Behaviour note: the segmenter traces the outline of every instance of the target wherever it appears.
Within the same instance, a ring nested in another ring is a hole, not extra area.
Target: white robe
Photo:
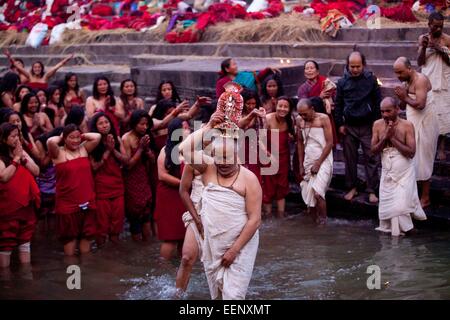
[[[202,202],[202,219],[205,237],[203,244],[203,252],[202,259],[212,299],[216,299],[222,295],[222,299],[227,300],[240,300],[245,298],[248,287],[252,274],[258,248],[259,240],[259,232],[257,231],[245,246],[241,250],[232,264],[228,268],[222,267],[221,262],[222,258],[225,253],[232,245],[239,236],[248,220],[248,216],[246,212],[245,198],[240,195],[233,190],[210,183],[203,189]]]
[[[302,197],[305,203],[309,207],[315,207],[316,203],[316,200],[314,196],[314,191],[320,195],[325,200],[325,195],[331,181],[333,172],[333,156],[332,151],[322,163],[318,173],[315,175],[311,175],[311,168],[315,161],[319,159],[326,144],[326,142],[323,128],[318,128],[314,127],[312,128],[308,128],[302,129],[303,141],[306,142],[305,149],[304,163],[303,164],[305,171],[304,179],[300,184],[302,193]]]
[[[432,92],[431,92],[433,99],[435,112],[437,116],[439,127],[439,134],[444,135],[450,132],[450,67],[443,60],[440,55],[433,50],[435,49],[427,48],[426,55],[426,63],[422,67],[422,73],[428,77],[432,85]]]
[[[419,200],[413,160],[402,155],[396,148],[388,147],[383,150],[382,157],[382,172],[380,182],[379,207],[379,213],[380,225],[376,230],[390,233],[394,236],[398,236],[405,232],[410,231],[413,227],[411,215],[418,220],[426,220],[426,216],[422,208]]]
[[[201,198],[204,186],[202,182],[202,178],[201,175],[197,175],[192,182],[191,199],[195,207],[201,220]],[[190,227],[193,231],[198,247],[199,251],[199,255],[201,258],[202,252],[203,240],[197,227],[192,216],[189,211],[188,211],[183,214],[182,219],[186,228]]]
[[[433,98],[431,92],[428,92],[426,106],[423,110],[419,110],[407,105],[406,114],[408,120],[413,123],[415,129],[416,151],[414,162],[416,170],[416,177],[417,181],[425,181],[430,179],[432,175],[437,147],[437,145],[439,134],[438,121],[435,112]],[[410,94],[410,95],[414,100],[416,95]]]

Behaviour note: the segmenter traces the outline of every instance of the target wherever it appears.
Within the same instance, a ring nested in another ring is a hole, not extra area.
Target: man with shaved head
[[[439,133],[438,121],[434,109],[434,102],[431,94],[431,84],[429,79],[424,75],[418,72],[413,69],[409,60],[404,57],[399,57],[395,62],[393,67],[395,73],[400,81],[404,82],[403,86],[397,86],[395,89],[396,96],[401,100],[400,107],[406,109],[406,115],[408,120],[413,123],[415,129],[416,151],[415,158],[416,178],[422,185],[421,206],[425,207],[430,205],[430,199],[429,195],[430,189],[430,180],[433,170],[434,160],[436,152]]]
[[[181,143],[180,149],[186,161],[202,174],[202,179],[205,186],[202,196],[201,214],[204,231],[204,242],[202,259],[212,299],[221,297],[225,300],[234,299],[245,299],[246,292],[251,278],[259,242],[259,235],[258,230],[261,220],[262,191],[258,178],[249,170],[239,164],[237,149],[237,140],[221,135],[214,127],[223,122],[225,118],[224,114],[218,111],[212,115],[209,123],[192,134]],[[196,150],[196,143],[202,150],[204,137],[213,131],[217,134],[213,135],[212,150],[212,157],[208,156],[201,150]]]
[[[394,98],[388,97],[382,100],[380,108],[382,119],[376,121],[373,126],[372,151],[375,155],[381,153],[382,173],[380,182],[379,205],[379,216],[380,224],[377,230],[384,232],[390,233],[394,236],[398,236],[413,229],[413,225],[411,215],[416,219],[421,220],[425,220],[426,216],[421,206],[418,196],[415,169],[413,159],[416,149],[414,126],[410,121],[402,119],[398,117],[399,109],[397,102]]]
[[[357,193],[357,175],[358,151],[361,145],[366,161],[365,165],[366,169],[367,189],[369,195],[369,201],[373,203],[379,202],[375,193],[378,185],[378,178],[379,156],[371,154],[372,126],[375,120],[380,118],[379,106],[381,99],[381,94],[377,79],[371,72],[365,70],[366,62],[364,55],[356,51],[350,54],[347,59],[347,66],[343,78],[339,79],[337,86],[337,90],[335,112],[335,118],[336,126],[343,137],[342,143],[344,152],[346,184],[349,191],[344,197],[348,201],[352,200]]]
[[[439,145],[438,160],[446,160],[445,149],[445,142],[444,135],[450,134],[450,35],[443,33],[444,23],[444,18],[442,14],[438,12],[434,12],[430,14],[428,24],[429,28],[429,32],[419,37],[419,48],[418,65],[422,67],[421,72],[430,79],[432,87],[431,95],[433,96],[435,111],[437,115],[439,126],[439,132],[442,137]]]

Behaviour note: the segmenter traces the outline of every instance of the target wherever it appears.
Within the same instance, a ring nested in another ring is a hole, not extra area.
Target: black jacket
[[[338,80],[337,87],[337,91],[335,105],[335,121],[337,128],[345,124],[355,126],[371,124],[376,120],[381,118],[380,108],[381,98],[380,88],[376,77],[370,71],[364,71],[360,76],[354,77],[347,71],[345,71],[344,75],[345,76]]]

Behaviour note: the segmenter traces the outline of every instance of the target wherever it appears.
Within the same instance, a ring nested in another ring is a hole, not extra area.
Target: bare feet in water
[[[379,201],[378,197],[373,193],[370,193],[369,196],[369,202],[372,203],[378,203]]]
[[[358,195],[357,189],[355,188],[354,188],[350,190],[344,197],[345,200],[349,201],[353,200],[354,197]]]

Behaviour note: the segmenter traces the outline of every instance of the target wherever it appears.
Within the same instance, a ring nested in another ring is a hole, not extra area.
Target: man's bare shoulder
[[[442,39],[443,38],[446,45],[447,46],[449,46],[450,44],[450,35],[445,33],[443,33],[442,35]]]
[[[240,168],[242,175],[242,179],[245,179],[244,183],[245,183],[246,188],[250,187],[259,186],[260,184],[258,179],[254,173],[248,169],[241,165],[241,168]]]
[[[383,119],[379,119],[375,121],[373,125],[373,129],[374,128],[376,129],[381,127],[385,125],[385,120]]]

